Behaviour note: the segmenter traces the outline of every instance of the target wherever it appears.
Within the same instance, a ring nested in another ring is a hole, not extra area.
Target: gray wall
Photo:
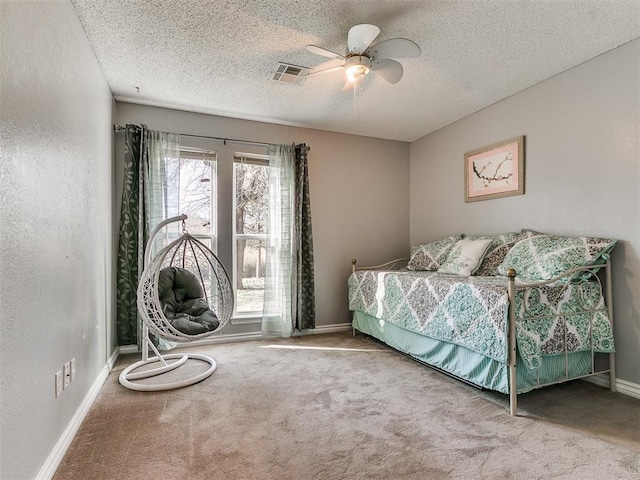
[[[640,155],[639,146],[640,124],[640,40],[635,40],[489,107],[423,138],[411,144],[411,243],[416,244],[451,233],[499,233],[527,227],[549,233],[611,237],[621,239],[612,255],[618,378],[640,385]],[[526,135],[526,195],[464,204],[463,153],[519,135]]]
[[[351,259],[356,256],[362,264],[374,264],[408,254],[409,236],[409,143],[400,142],[242,120],[117,102],[117,123],[146,123],[149,128],[171,132],[213,136],[273,143],[305,143],[311,147],[309,154],[309,168],[315,259],[317,327],[349,322],[346,287],[346,279],[350,273]],[[247,147],[235,144],[222,145],[219,141],[208,146],[219,151],[219,177],[225,171],[230,172],[233,151],[246,151]],[[230,247],[220,243],[219,254],[221,258],[230,256]],[[221,220],[217,229],[230,228],[231,216]],[[122,166],[119,158],[116,175],[120,179]],[[228,328],[227,333],[237,333],[241,328]],[[256,325],[244,327],[244,331],[257,330]],[[181,142],[194,144],[193,140],[186,137]]]
[[[112,321],[112,140],[113,98],[70,2],[1,2],[0,6],[1,58],[1,101],[0,118],[2,145],[0,168],[0,300],[1,307],[0,364],[0,479],[30,479],[36,476],[105,365],[109,352],[107,327]],[[54,399],[54,373],[73,357],[77,359],[77,377],[58,399]]]

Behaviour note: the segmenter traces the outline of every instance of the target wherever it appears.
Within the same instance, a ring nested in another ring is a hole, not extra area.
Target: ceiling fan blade
[[[370,57],[372,60],[394,58],[413,58],[421,55],[421,48],[413,41],[403,38],[395,38],[380,42],[368,48],[364,53],[365,55]]]
[[[343,69],[344,65],[340,64],[339,65],[335,65],[334,60],[330,62],[326,62],[317,66],[310,71],[306,76],[306,77],[318,75],[322,74],[335,72]],[[327,64],[330,63],[334,64],[333,66]]]
[[[381,31],[377,26],[369,24],[360,24],[354,26],[349,30],[348,37],[348,52],[354,54],[360,54],[364,52],[378,35]]]
[[[306,50],[312,53],[326,57],[334,59],[344,59],[345,57],[339,54],[317,46],[313,45],[307,45]]]
[[[390,83],[395,84],[402,78],[403,74],[403,69],[402,65],[398,62],[394,60],[390,59],[382,59],[374,61],[371,66],[371,70],[378,74]]]

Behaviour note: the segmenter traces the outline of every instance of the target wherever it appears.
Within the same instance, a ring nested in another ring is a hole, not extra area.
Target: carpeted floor
[[[122,356],[99,395],[55,475],[54,480],[145,479],[231,480],[236,479],[266,480],[347,479],[640,479],[640,400],[580,381],[538,390],[519,397],[520,416],[515,418],[508,415],[508,397],[494,392],[482,392],[421,365],[366,338],[343,333],[190,348],[199,353],[208,353],[218,360],[218,369],[211,377],[194,386],[166,392],[132,392],[118,385],[118,373],[139,356]],[[192,361],[190,368],[202,368],[201,362]]]

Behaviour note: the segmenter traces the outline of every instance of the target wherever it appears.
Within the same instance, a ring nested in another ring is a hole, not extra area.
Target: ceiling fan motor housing
[[[344,66],[347,75],[350,80],[355,80],[365,76],[369,72],[371,65],[371,61],[367,56],[363,55],[351,55],[346,58]]]

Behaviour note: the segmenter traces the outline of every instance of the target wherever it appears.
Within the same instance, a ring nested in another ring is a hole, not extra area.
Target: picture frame
[[[466,153],[464,157],[465,202],[471,202],[524,194],[524,136],[519,136]]]

